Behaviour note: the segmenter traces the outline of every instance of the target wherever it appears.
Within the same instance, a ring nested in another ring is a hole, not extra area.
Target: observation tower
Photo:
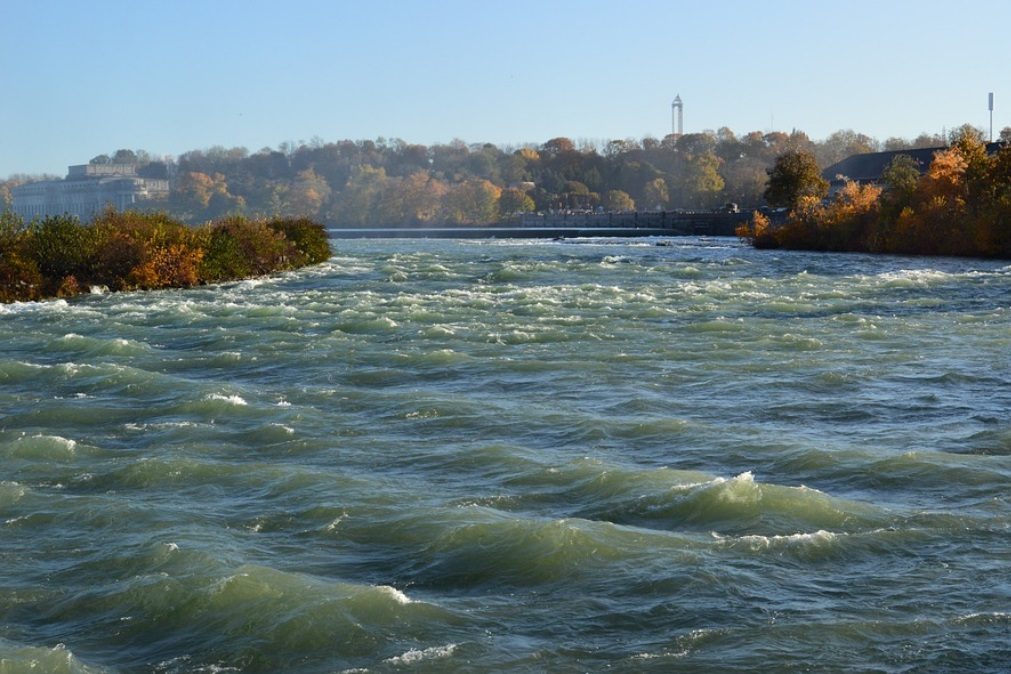
[[[683,103],[679,93],[675,98],[672,104],[672,133],[677,137],[683,136]]]

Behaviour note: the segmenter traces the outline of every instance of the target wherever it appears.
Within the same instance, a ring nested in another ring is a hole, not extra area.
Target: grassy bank
[[[0,302],[26,301],[72,296],[100,286],[113,291],[186,287],[252,277],[323,262],[332,255],[324,227],[306,218],[262,220],[229,217],[198,227],[187,226],[162,213],[106,212],[87,225],[64,215],[27,222],[9,212],[0,216]]]

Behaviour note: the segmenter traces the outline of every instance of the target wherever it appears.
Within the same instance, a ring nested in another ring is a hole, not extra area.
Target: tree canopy
[[[288,142],[251,152],[247,148],[218,146],[186,152],[177,158],[157,157],[141,149],[118,149],[91,159],[91,163],[136,163],[141,177],[170,179],[171,191],[167,200],[144,205],[152,210],[162,210],[188,223],[199,223],[230,215],[253,217],[305,216],[338,226],[416,226],[454,222],[478,225],[528,212],[607,210],[710,210],[730,201],[750,210],[768,203],[791,206],[801,194],[820,194],[818,169],[847,153],[879,149],[878,141],[851,130],[839,131],[817,143],[802,132],[749,132],[739,136],[727,127],[677,136],[614,139],[595,143],[555,136],[539,145],[507,146],[453,142],[428,146],[394,139]],[[923,134],[914,140],[887,139],[888,148],[943,145],[946,139]],[[804,187],[787,185],[786,163],[777,168],[777,157],[785,156],[780,162],[804,160],[793,180],[803,179]],[[18,176],[0,182],[0,200],[10,205],[10,189],[32,177]]]
[[[810,152],[790,150],[779,156],[769,174],[768,185],[764,193],[766,201],[773,206],[795,208],[803,197],[823,198],[828,192],[828,182],[823,178],[815,156]]]

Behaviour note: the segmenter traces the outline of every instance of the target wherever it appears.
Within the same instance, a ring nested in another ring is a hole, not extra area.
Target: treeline
[[[738,232],[759,247],[779,247],[793,249],[1011,258],[1011,144],[1005,143],[995,152],[989,155],[981,134],[966,128],[949,148],[936,152],[925,172],[907,155],[897,155],[883,173],[881,185],[862,185],[848,181],[830,201],[823,198],[828,187],[820,177],[810,175],[814,157],[783,156],[771,172],[768,196],[791,207],[784,223],[773,225],[762,213],[756,213],[752,222]]]
[[[113,291],[181,287],[252,277],[325,261],[332,254],[324,227],[308,219],[288,218],[265,220],[231,216],[200,227],[190,227],[162,213],[117,212],[108,210],[87,226],[68,216],[51,217],[27,223],[8,212],[0,216],[0,302],[27,301],[75,295],[99,286]]]
[[[752,132],[739,136],[723,127],[719,131],[591,144],[556,137],[538,146],[512,148],[459,142],[429,146],[394,140],[287,143],[250,154],[245,148],[214,148],[187,152],[174,160],[158,159],[142,151],[123,150],[91,159],[95,163],[137,163],[144,177],[171,177],[171,192],[167,202],[149,205],[191,224],[235,214],[256,218],[309,217],[335,226],[416,226],[428,224],[486,224],[517,213],[562,210],[710,210],[731,201],[749,209],[762,205],[768,170],[779,155],[789,151],[810,152],[823,168],[856,152],[945,145],[942,136],[924,134],[913,140],[891,138],[882,142],[849,130],[837,132],[817,143],[802,132]],[[27,178],[21,175],[0,183],[0,198],[9,202],[9,189]]]

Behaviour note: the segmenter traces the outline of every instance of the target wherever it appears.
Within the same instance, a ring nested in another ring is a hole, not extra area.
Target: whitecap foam
[[[237,406],[244,406],[248,405],[247,401],[240,396],[234,394],[230,395],[218,394],[210,394],[205,396],[205,400],[216,400],[225,402]]]
[[[11,314],[50,310],[55,309],[59,310],[70,306],[64,299],[50,300],[43,302],[17,302],[6,304],[0,304],[0,314]]]
[[[395,602],[402,605],[406,605],[414,603],[408,596],[401,591],[391,586],[382,585],[380,586],[376,586],[376,589],[392,598]]]
[[[819,530],[811,533],[798,533],[786,535],[748,535],[737,537],[725,537],[715,532],[710,533],[719,543],[734,543],[739,542],[747,544],[754,549],[767,549],[774,546],[781,545],[808,544],[815,545],[834,542],[838,538],[839,534],[823,530]]]
[[[443,658],[451,656],[457,648],[457,644],[447,644],[443,646],[432,647],[421,650],[415,649],[411,649],[400,655],[384,660],[384,663],[397,665],[406,664],[411,664],[422,661]]]
[[[721,501],[734,503],[749,502],[761,495],[758,491],[759,487],[754,481],[754,477],[751,471],[746,471],[725,482],[723,487],[718,494]]]
[[[677,652],[671,651],[665,651],[661,653],[650,653],[646,652],[637,654],[631,657],[634,660],[646,660],[676,658],[683,658],[689,655],[689,650],[682,650]]]

